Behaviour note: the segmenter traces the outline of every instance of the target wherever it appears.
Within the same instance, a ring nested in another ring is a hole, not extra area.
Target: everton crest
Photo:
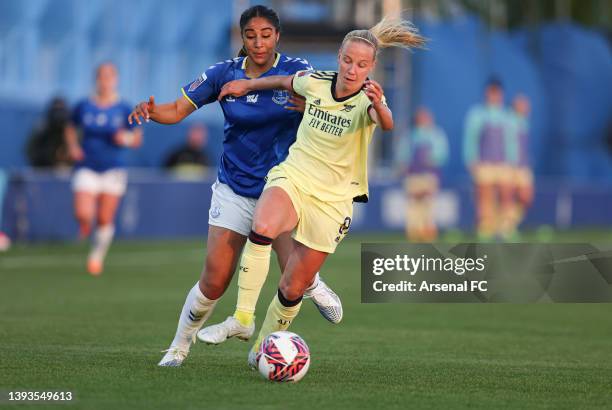
[[[286,105],[289,99],[289,94],[287,90],[273,90],[273,94],[272,99],[273,102],[280,105]]]

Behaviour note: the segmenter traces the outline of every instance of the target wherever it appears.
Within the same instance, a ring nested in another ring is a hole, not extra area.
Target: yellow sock
[[[254,313],[252,312],[246,312],[236,309],[233,315],[234,318],[242,325],[247,327],[251,325],[253,323],[254,319]]]
[[[252,348],[252,351],[257,351],[262,340],[271,333],[288,329],[293,320],[299,312],[302,303],[301,301],[294,306],[287,307],[282,304],[277,293],[274,297],[268,308],[267,313],[255,343]]]
[[[250,326],[254,319],[254,314],[258,298],[268,273],[270,261],[271,245],[261,245],[253,243],[249,238],[245,246],[241,257],[238,281],[238,294],[236,308],[234,316],[243,326]]]

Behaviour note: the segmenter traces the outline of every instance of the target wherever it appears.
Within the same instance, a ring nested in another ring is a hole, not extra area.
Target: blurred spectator
[[[475,184],[477,216],[477,231],[480,240],[489,240],[496,236],[501,237],[509,235],[512,225],[512,189],[512,171],[517,155],[516,140],[509,131],[508,122],[510,117],[504,106],[504,92],[501,82],[495,78],[491,78],[485,87],[485,104],[474,106],[469,112],[466,119],[464,139],[464,160],[473,178]]]
[[[28,141],[26,150],[28,159],[31,165],[35,167],[49,167],[68,166],[71,164],[64,138],[64,133],[70,117],[70,112],[65,100],[59,97],[55,97],[50,103],[45,114],[45,118],[41,125],[34,129]]]
[[[448,156],[448,142],[444,131],[435,125],[433,115],[424,107],[420,107],[415,114],[415,126],[410,135],[402,140],[396,154],[396,158],[398,165],[406,176],[405,187],[407,197],[406,216],[406,235],[409,240],[417,242],[430,242],[436,240],[438,232],[434,215],[434,206],[435,198],[439,189],[439,171],[446,161]]]
[[[172,170],[180,174],[196,174],[201,175],[207,172],[210,162],[205,150],[207,143],[208,135],[208,131],[205,125],[201,124],[196,124],[189,128],[185,144],[169,154],[165,162],[164,166],[168,169]]]
[[[529,135],[529,123],[530,101],[525,95],[518,95],[513,102],[513,109],[510,124],[512,133],[516,141],[518,152],[512,180],[514,185],[512,225],[508,228],[511,235],[515,234],[518,227],[524,218],[526,210],[531,204],[533,200],[533,173],[530,164],[528,137]]]

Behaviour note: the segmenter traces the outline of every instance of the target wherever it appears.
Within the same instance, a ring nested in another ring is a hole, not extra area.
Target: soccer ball
[[[310,354],[308,346],[300,336],[294,333],[286,331],[277,331],[267,336],[262,342],[256,356],[259,371],[262,376],[270,381],[285,382],[296,382],[302,379],[307,372],[310,364]]]

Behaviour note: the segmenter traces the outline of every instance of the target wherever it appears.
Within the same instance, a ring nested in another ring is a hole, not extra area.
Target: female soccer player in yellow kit
[[[367,161],[368,145],[377,124],[385,131],[393,128],[392,113],[386,105],[381,86],[367,77],[375,67],[377,53],[380,48],[395,46],[406,48],[421,47],[425,42],[410,23],[402,20],[384,19],[369,30],[354,30],[345,36],[338,54],[338,71],[303,71],[291,76],[274,76],[252,80],[237,80],[225,84],[219,95],[219,100],[229,96],[241,96],[253,90],[278,89],[294,91],[306,98],[306,109],[293,144],[285,161],[270,170],[264,190],[256,206],[251,233],[240,262],[240,273],[266,275],[268,271],[272,240],[284,232],[293,232],[295,245],[281,277],[279,288],[268,309],[266,317],[249,357],[249,363],[254,364],[255,353],[262,339],[271,332],[287,329],[299,310],[304,292],[327,257],[344,237],[350,226],[354,201],[368,201]]]

